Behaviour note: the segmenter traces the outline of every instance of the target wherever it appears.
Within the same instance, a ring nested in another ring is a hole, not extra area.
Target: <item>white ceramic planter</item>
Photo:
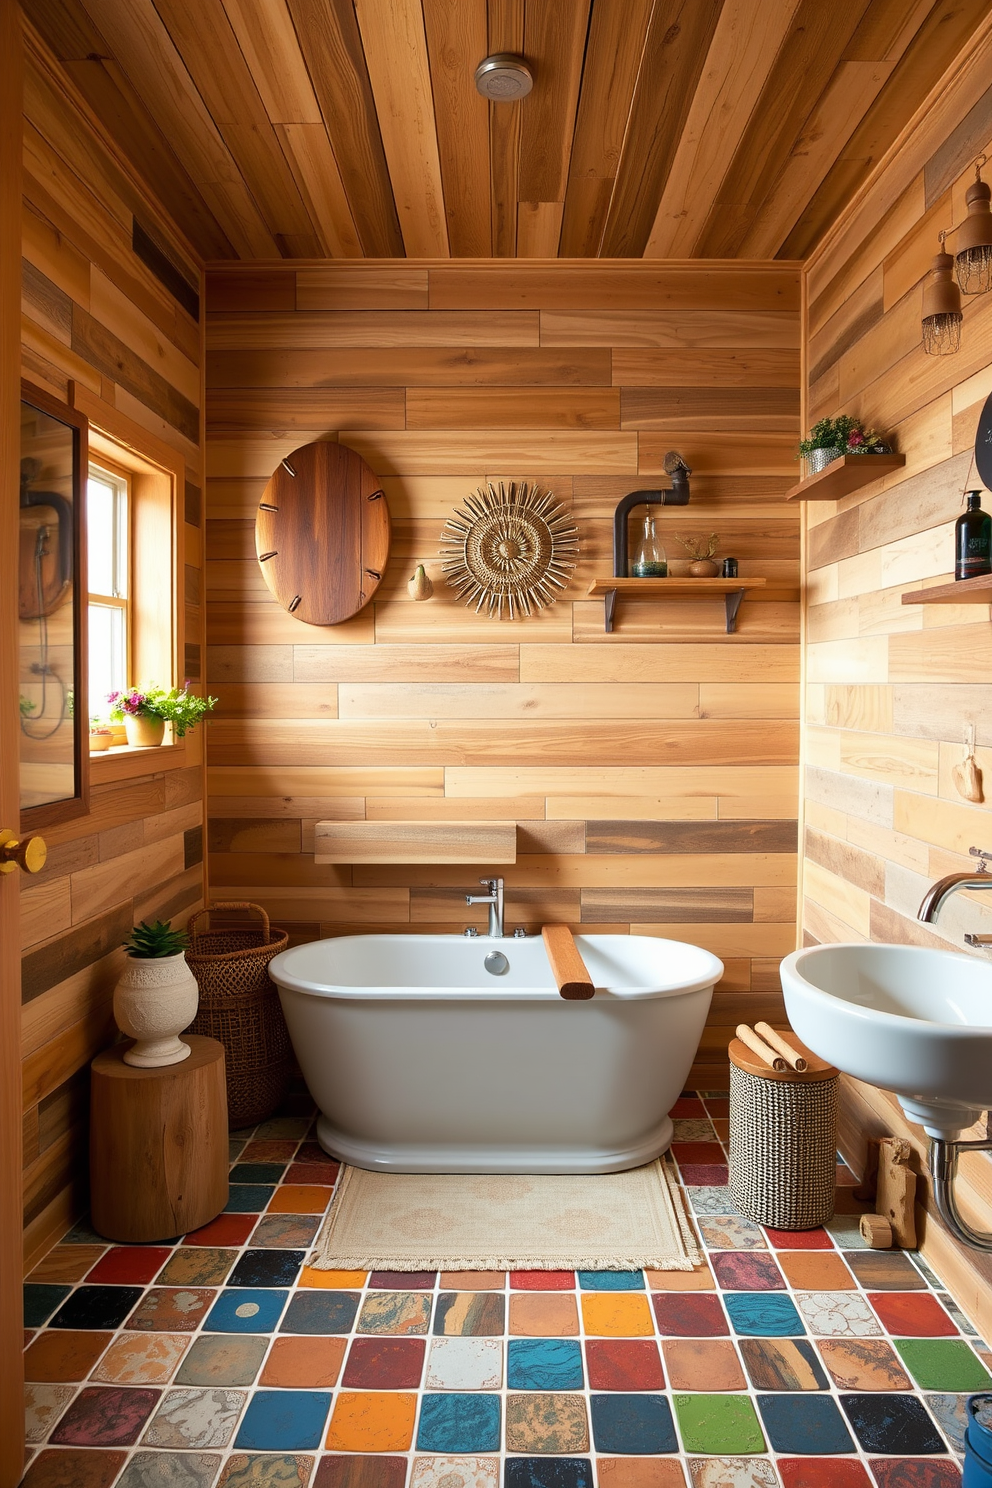
[[[120,1031],[137,1042],[122,1055],[125,1063],[140,1067],[160,1067],[180,1062],[189,1056],[192,1048],[180,1040],[178,1034],[192,1023],[196,1015],[199,997],[197,983],[186,962],[184,952],[172,956],[157,958],[127,958],[127,964],[114,992],[114,1015]]]

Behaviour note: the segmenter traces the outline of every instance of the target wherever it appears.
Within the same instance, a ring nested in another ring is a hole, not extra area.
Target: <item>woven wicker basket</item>
[[[836,1173],[837,1076],[813,1081],[783,1078],[767,1079],[739,1068],[730,1060],[730,1190],[739,1212],[750,1220],[784,1230],[812,1229],[824,1223],[834,1213]]]
[[[266,911],[256,904],[228,902],[192,914],[187,925],[191,943],[185,958],[198,983],[200,996],[198,1015],[188,1031],[217,1039],[224,1045],[230,1130],[236,1130],[265,1120],[278,1108],[286,1092],[292,1066],[292,1050],[276,987],[268,976],[268,962],[288,945],[288,933],[270,925]],[[201,930],[198,923],[212,912],[246,909],[259,914],[260,924],[237,929]]]

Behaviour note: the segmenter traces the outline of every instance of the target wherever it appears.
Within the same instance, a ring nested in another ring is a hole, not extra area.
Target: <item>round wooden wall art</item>
[[[441,535],[444,578],[464,602],[490,618],[522,618],[554,603],[570,582],[578,554],[578,534],[570,514],[549,491],[542,492],[537,485],[522,481],[487,485],[465,499],[464,506],[449,518]]]
[[[300,447],[282,460],[265,487],[256,516],[255,531],[256,552],[265,583],[278,603],[299,621],[320,626],[341,624],[359,612],[373,597],[381,580],[389,553],[390,521],[387,500],[373,471],[356,452],[334,441],[319,441]]]

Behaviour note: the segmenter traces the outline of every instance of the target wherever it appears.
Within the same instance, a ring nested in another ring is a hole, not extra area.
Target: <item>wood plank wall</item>
[[[137,181],[76,94],[69,79],[28,29],[25,93],[22,374],[64,400],[75,392],[95,422],[125,418],[185,460],[185,546],[187,607],[184,651],[188,676],[199,678],[201,667],[201,489],[199,269],[146,188]],[[50,853],[43,873],[21,883],[25,1250],[30,1263],[86,1206],[88,1061],[116,1037],[110,1002],[123,955],[118,947],[135,920],[184,916],[202,901],[202,747],[196,733],[179,749],[164,751],[160,767],[147,756],[97,757],[93,763],[90,814],[44,832]]]
[[[215,266],[208,276],[207,684],[221,702],[208,731],[211,897],[258,900],[299,939],[366,931],[456,931],[486,918],[463,902],[479,875],[472,867],[313,865],[315,820],[516,819],[519,859],[506,869],[508,925],[535,931],[550,919],[581,929],[668,936],[708,946],[727,963],[694,1077],[704,1085],[724,1083],[727,1034],[740,1018],[780,1016],[778,959],[794,947],[798,686],[798,514],[781,500],[793,476],[798,417],[798,267],[787,264],[401,262]],[[313,630],[284,613],[267,594],[253,553],[253,518],[268,474],[295,446],[334,437],[359,451],[382,479],[395,525],[392,555],[375,603],[346,625]],[[462,607],[440,577],[439,531],[450,510],[485,479],[539,478],[576,514],[583,549],[575,581],[562,601],[529,621],[489,622]],[[612,572],[612,509],[629,490],[663,485],[662,456],[675,446],[693,468],[691,507],[659,517],[672,558],[680,551],[670,534],[720,532],[722,552],[739,556],[741,574],[766,576],[769,587],[743,604],[737,636],[725,636],[721,601],[623,606],[614,635],[604,635],[602,602],[583,598],[590,578]],[[420,561],[436,583],[430,602],[413,603],[405,585]]]
[[[968,847],[992,845],[992,628],[987,605],[902,606],[902,593],[953,578],[953,528],[966,486],[980,486],[971,463],[978,415],[992,388],[992,294],[966,300],[961,352],[951,357],[928,357],[920,346],[921,293],[940,230],[962,221],[974,157],[992,147],[992,89],[988,88],[990,47],[985,43],[964,58],[914,130],[808,267],[808,420],[847,411],[889,434],[907,458],[906,468],[837,503],[811,503],[807,515],[807,680],[805,704],[805,842],[803,926],[807,942],[875,940],[964,949],[964,931],[992,932],[992,907],[982,895],[955,895],[932,928],[920,925],[915,916],[927,885],[939,876],[969,866]],[[860,1164],[865,1131],[910,1135],[924,1154],[922,1131],[909,1128],[891,1096],[845,1081],[844,1146]],[[960,1274],[959,1299],[990,1325],[988,1258],[960,1252],[932,1220],[928,1234],[943,1275]],[[984,804],[968,804],[957,791],[951,771],[963,758],[964,729],[974,723],[987,792]],[[971,1219],[985,1229],[992,1224],[992,1171],[984,1157],[962,1162]]]

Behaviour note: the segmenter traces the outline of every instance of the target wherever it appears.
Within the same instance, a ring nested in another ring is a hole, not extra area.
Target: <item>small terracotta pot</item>
[[[128,744],[134,747],[156,747],[163,743],[165,727],[165,720],[155,716],[125,714],[124,722]]]
[[[111,730],[89,730],[89,753],[109,751],[113,744],[113,734]]]
[[[700,578],[713,578],[719,576],[719,565],[711,559],[700,559],[690,562],[688,570],[689,576]]]

